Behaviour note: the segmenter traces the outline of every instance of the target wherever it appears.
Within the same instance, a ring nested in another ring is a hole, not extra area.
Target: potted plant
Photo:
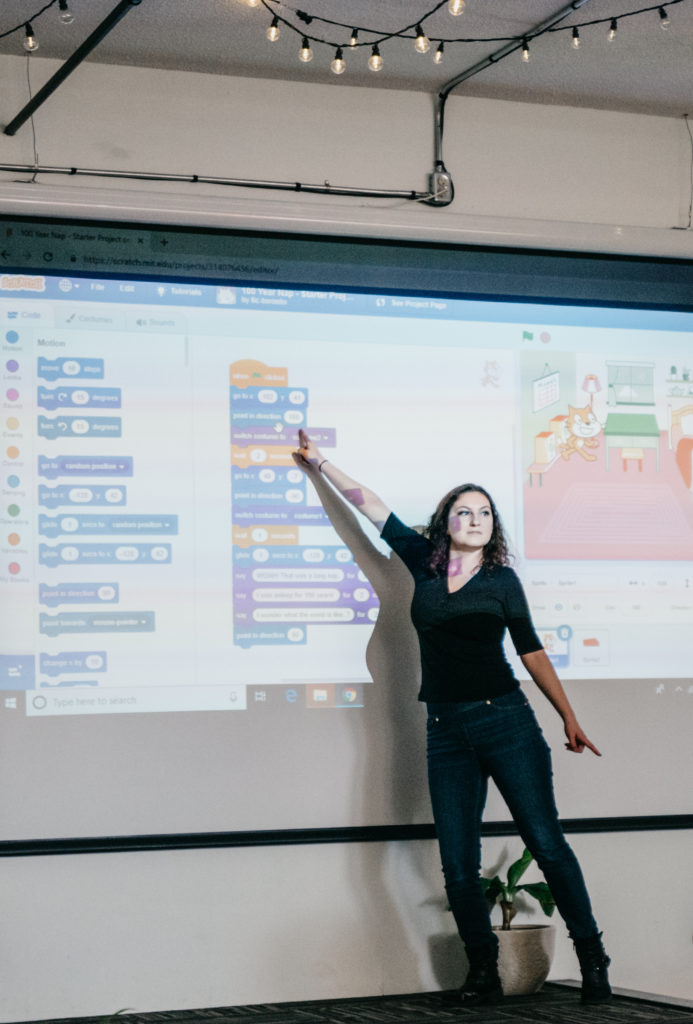
[[[481,882],[491,912],[497,903],[501,906],[503,918],[501,928],[494,928],[499,941],[499,971],[506,995],[519,995],[532,994],[540,989],[550,970],[555,941],[555,928],[548,924],[530,924],[511,927],[511,923],[517,912],[515,898],[521,891],[535,898],[546,915],[550,917],[555,909],[555,902],[546,882],[520,883],[533,858],[532,854],[525,848],[520,858],[509,866],[505,882],[497,875],[491,878],[482,877]]]

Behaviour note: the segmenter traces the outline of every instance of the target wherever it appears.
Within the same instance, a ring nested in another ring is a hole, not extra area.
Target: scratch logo
[[[46,288],[46,282],[45,277],[41,276],[15,275],[9,275],[5,274],[0,277],[0,290],[7,291],[21,291],[44,292]]]

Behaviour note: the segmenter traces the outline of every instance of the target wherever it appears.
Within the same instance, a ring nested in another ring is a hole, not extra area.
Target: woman
[[[550,752],[532,712],[503,654],[502,641],[506,626],[525,668],[563,720],[568,750],[580,754],[586,748],[601,756],[582,730],[560,682],[534,630],[522,586],[508,563],[507,545],[500,520],[489,493],[473,483],[457,487],[442,498],[423,536],[403,524],[372,491],[348,477],[321,453],[302,429],[294,461],[311,476],[321,475],[381,532],[383,538],[402,559],[416,583],[411,611],[421,650],[422,682],[419,699],[427,703],[427,750],[429,785],[448,898],[470,964],[469,974],[454,1000],[466,1005],[499,1001],[503,994],[497,968],[498,946],[480,881],[480,828],[489,777],[493,779],[509,807],[522,838],[542,870],[575,945],[582,972],[582,1002],[600,1003],[610,997],[607,969],[610,962],[604,950],[579,865],[562,832],[554,800]]]

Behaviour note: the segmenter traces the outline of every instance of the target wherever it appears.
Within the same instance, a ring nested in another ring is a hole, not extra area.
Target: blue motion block
[[[306,644],[306,628],[301,629],[302,635],[300,639],[289,639],[289,632],[292,631],[294,636],[298,636],[295,623],[285,625],[269,625],[265,627],[252,626],[248,628],[238,627],[234,628],[234,645],[247,649],[256,645],[272,645],[301,646]]]
[[[98,680],[60,680],[62,681],[54,682],[43,681],[38,685],[42,688],[77,687],[87,686],[96,687],[100,686]]]
[[[39,617],[40,633],[50,636],[56,636],[67,633],[130,633],[151,632],[155,631],[155,615],[153,611],[117,611],[105,612],[61,612],[55,615],[41,613]]]
[[[106,437],[117,438],[122,437],[122,422],[120,417],[105,417],[92,416],[88,417],[76,416],[62,416],[54,418],[38,416],[38,436],[51,440],[66,437],[102,438]]]
[[[305,476],[302,481],[296,484],[286,483],[282,485],[255,483],[249,486],[240,482],[233,484],[232,499],[235,508],[274,506],[284,506],[289,502],[294,505],[305,505],[306,497]]]
[[[54,359],[47,359],[43,357],[38,357],[37,376],[45,380],[53,382],[61,378],[72,379],[104,379],[104,359],[78,357],[74,358],[67,357]]]
[[[232,466],[232,486],[234,491],[259,490],[265,488],[286,490],[291,488],[305,486],[305,475],[303,471],[294,466],[288,467],[259,467],[251,466],[243,468]]]
[[[306,408],[308,403],[308,388],[253,386],[242,388],[230,386],[230,402],[232,417],[235,412],[244,410],[251,411],[267,412],[280,409],[283,413],[287,410],[301,410]]]
[[[69,455],[57,455],[52,457],[40,455],[38,459],[38,474],[51,480],[63,476],[88,476],[101,477],[106,476],[129,477],[133,476],[133,458],[129,456],[109,456],[89,455],[85,456]]]
[[[125,506],[127,499],[127,489],[125,485],[101,485],[67,484],[54,487],[39,485],[38,497],[40,506],[53,509],[63,506],[101,506],[112,507]]]
[[[73,514],[69,513],[53,517],[45,515],[39,515],[39,535],[55,538],[62,535],[82,536],[108,534],[133,535],[155,534],[174,535],[178,533],[178,515],[114,514]]]
[[[145,564],[166,564],[172,561],[171,544],[68,544],[64,543],[56,546],[39,544],[39,563],[51,567],[70,564],[106,564],[110,565]]]
[[[56,607],[60,604],[114,604],[119,602],[119,584],[111,582],[76,582],[72,583],[59,583],[54,585],[39,583],[39,603],[51,607]]]
[[[107,388],[73,387],[65,386],[52,389],[38,386],[37,403],[39,407],[49,410],[72,407],[85,408],[117,409],[121,407],[121,388]]]
[[[233,565],[257,567],[287,566],[315,567],[336,566],[343,567],[354,561],[349,549],[343,546],[309,545],[298,546],[276,545],[264,545],[258,544],[247,548],[233,547]],[[266,552],[266,557],[258,557],[259,552]]]
[[[66,673],[106,672],[107,668],[107,651],[66,651],[53,655],[41,654],[39,660],[39,669],[42,675],[57,676]]]

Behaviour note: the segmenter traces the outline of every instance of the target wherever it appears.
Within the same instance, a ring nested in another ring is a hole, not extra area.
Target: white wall
[[[424,991],[460,985],[464,974],[461,948],[445,906],[435,842],[159,852],[8,859],[0,861],[3,931],[1,970],[3,1022],[111,1013],[125,1007],[143,1011]],[[612,980],[619,988],[693,999],[693,947],[691,943],[693,887],[690,876],[690,833],[642,833],[571,837],[588,881],[598,920],[613,959]],[[552,978],[577,978],[577,964],[562,922],[557,921],[558,939]],[[520,851],[519,840],[486,840],[483,863],[493,868],[506,850],[513,859]]]
[[[693,256],[693,232],[671,230],[687,223],[690,194],[690,141],[683,120],[463,98],[454,94],[447,105],[444,156],[455,185],[455,203],[441,210],[401,200],[334,198],[282,192],[253,192],[208,185],[161,184],[43,176],[30,188],[12,188],[11,183],[28,175],[0,172],[0,202],[51,210],[67,196],[85,210],[96,205],[100,215],[116,217],[126,204],[142,219],[168,220],[193,217],[198,222],[359,233],[461,241]],[[425,94],[287,82],[243,79],[85,64],[34,115],[40,165],[206,175],[391,189],[426,190],[433,163],[433,98]],[[25,58],[0,56],[0,123],[8,123],[28,101]],[[33,163],[32,131],[28,122],[14,137],[0,136],[0,163]],[[34,93],[58,66],[54,61],[31,58],[31,80]]]
[[[141,1011],[239,1003],[430,990],[459,983],[461,960],[444,903],[435,843],[401,843],[163,852],[0,860],[3,948],[0,957],[1,1021],[106,1014],[127,1006]],[[683,122],[660,118],[455,98],[448,104],[444,158],[456,185],[455,203],[437,211],[415,204],[223,190],[213,186],[151,185],[42,177],[35,184],[15,184],[26,174],[0,173],[0,211],[73,212],[114,218],[290,228],[388,236],[693,256],[693,234],[670,229],[686,224],[690,190],[690,147]],[[426,95],[214,77],[89,65],[81,67],[35,117],[41,164],[205,174],[404,189],[425,189],[432,164],[432,100]],[[574,836],[613,960],[614,983],[625,988],[693,999],[692,891],[688,832]],[[9,122],[26,100],[25,59],[1,58],[2,121]],[[29,125],[12,139],[0,135],[0,163],[33,162]],[[561,925],[553,977],[576,976],[575,960]],[[31,58],[34,90],[53,72],[54,62]],[[485,864],[494,864],[507,844],[497,839],[486,843]]]

